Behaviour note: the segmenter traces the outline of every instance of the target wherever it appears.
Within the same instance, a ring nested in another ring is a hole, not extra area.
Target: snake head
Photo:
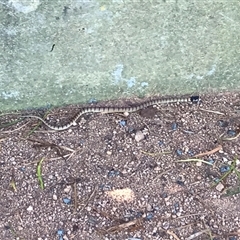
[[[200,96],[191,96],[190,99],[192,103],[200,104],[202,102]]]

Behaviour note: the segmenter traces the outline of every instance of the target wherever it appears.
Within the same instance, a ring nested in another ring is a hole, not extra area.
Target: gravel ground
[[[152,107],[125,116],[121,114],[85,114],[77,125],[65,131],[51,131],[41,124],[34,133],[30,131],[39,123],[33,119],[25,119],[10,126],[5,125],[9,122],[18,119],[18,114],[0,115],[0,189],[0,239],[42,240],[63,239],[121,239],[126,240],[166,239],[213,239],[217,240],[226,239],[231,240],[240,239],[240,164],[239,118],[240,114],[240,93],[226,93],[201,96],[203,102],[199,105],[192,104],[177,104]],[[67,122],[77,111],[78,106],[69,106],[64,108],[54,110],[48,115],[50,123],[57,119],[62,123]],[[99,106],[129,104],[129,100],[119,102],[110,102],[98,104]],[[187,161],[188,162],[178,160],[199,159],[206,162]],[[30,112],[41,115],[42,110]]]

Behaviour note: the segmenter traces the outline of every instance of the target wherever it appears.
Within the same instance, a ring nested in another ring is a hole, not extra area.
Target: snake
[[[124,112],[130,113],[138,111],[146,108],[150,106],[162,104],[179,103],[199,103],[200,101],[200,97],[198,96],[190,96],[192,97],[171,98],[158,98],[144,101],[144,102],[133,105],[135,106],[119,107],[115,106],[111,107],[104,107],[90,106],[81,108],[81,109],[75,117],[68,123],[64,125],[60,126],[52,125],[42,118],[38,116],[34,115],[32,115],[20,116],[23,118],[34,118],[39,120],[43,123],[50,129],[57,131],[61,131],[65,130],[69,128],[73,125],[75,125],[76,121],[84,114],[89,113],[126,113]]]

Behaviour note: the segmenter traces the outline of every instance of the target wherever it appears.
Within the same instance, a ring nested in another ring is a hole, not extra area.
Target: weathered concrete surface
[[[53,1],[35,0],[0,0],[0,111],[46,106],[50,104],[58,106],[65,104],[86,102],[92,99],[110,99],[135,95],[170,94],[200,93],[204,91],[214,91],[239,89],[240,35],[240,3],[236,1],[224,1],[220,2],[198,1],[191,3],[184,1],[143,1],[139,2],[119,0],[113,1],[101,1],[57,0]]]

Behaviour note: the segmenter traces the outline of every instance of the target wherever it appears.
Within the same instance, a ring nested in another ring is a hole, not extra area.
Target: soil
[[[122,239],[127,240],[166,239],[202,239],[229,240],[240,239],[240,117],[240,93],[209,94],[201,96],[201,104],[174,104],[151,107],[128,115],[118,114],[84,114],[76,126],[64,131],[52,131],[35,119],[21,119],[18,114],[0,114],[0,230],[0,239],[38,240],[67,239]],[[75,115],[81,106],[69,106],[49,112],[47,120],[51,123],[66,123]],[[129,105],[129,100],[96,104],[99,106],[112,105]],[[45,110],[33,110],[26,113],[42,115]],[[23,121],[13,122],[18,119]]]

